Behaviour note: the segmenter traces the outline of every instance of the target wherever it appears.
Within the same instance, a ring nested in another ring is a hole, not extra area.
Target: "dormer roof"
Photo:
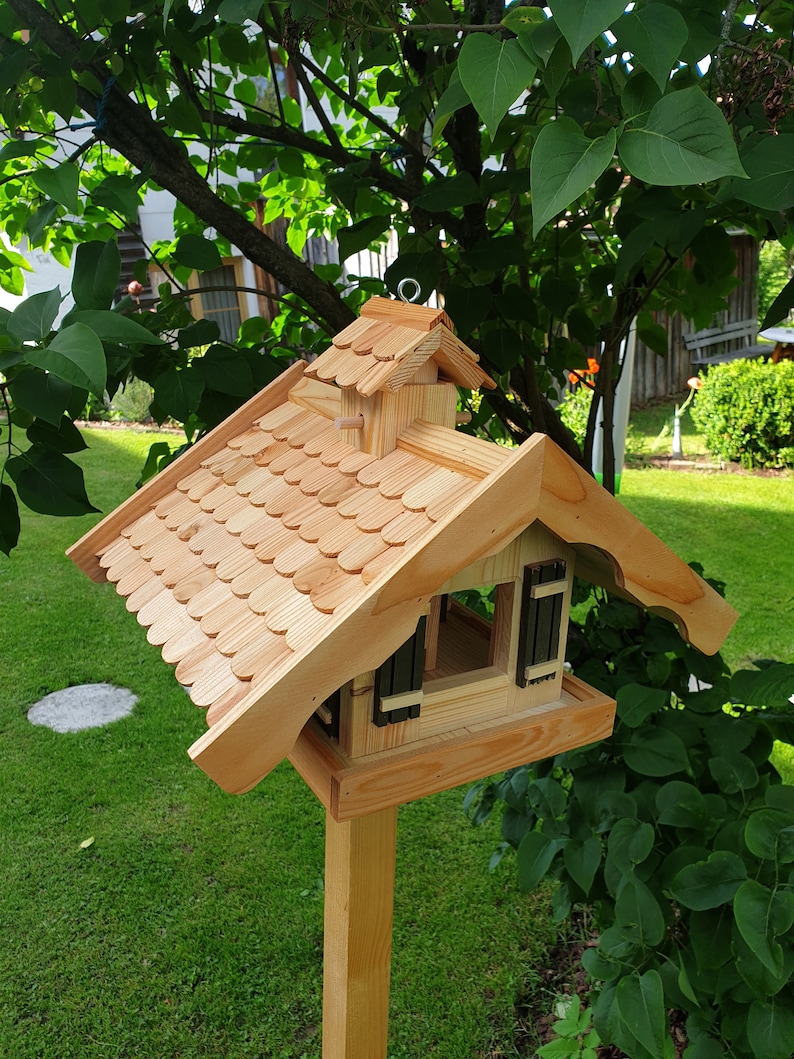
[[[451,322],[445,311],[373,297],[362,307],[360,317],[334,337],[332,345],[307,368],[306,376],[344,388],[353,387],[364,397],[370,397],[379,391],[393,393],[411,382],[427,361],[433,361],[437,366],[440,379],[468,389],[494,388],[496,384],[478,365],[478,356],[454,335]]]
[[[198,705],[207,707],[208,732],[189,750],[195,761],[226,790],[239,793],[252,787],[289,753],[300,731],[317,707],[351,677],[375,668],[410,636],[430,599],[449,578],[478,560],[498,553],[536,520],[573,547],[586,564],[585,576],[675,621],[686,638],[708,653],[717,650],[736,617],[732,609],[682,561],[544,435],[537,434],[515,450],[417,419],[399,433],[395,450],[378,459],[341,441],[333,423],[340,410],[339,390],[304,377],[304,365],[298,363],[170,465],[70,549],[69,556],[96,581],[112,581]]]

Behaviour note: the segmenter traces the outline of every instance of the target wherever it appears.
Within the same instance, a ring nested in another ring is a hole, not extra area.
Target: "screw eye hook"
[[[397,292],[398,296],[403,302],[410,303],[416,302],[420,299],[421,293],[421,285],[414,277],[405,277],[397,284]],[[406,285],[413,285],[413,294],[409,296],[406,292]]]

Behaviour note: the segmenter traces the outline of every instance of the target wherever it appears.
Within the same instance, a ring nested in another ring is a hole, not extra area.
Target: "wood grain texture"
[[[737,617],[735,610],[616,500],[547,438],[544,454],[541,503],[543,523],[554,533],[574,545],[589,545],[610,555],[617,572],[617,584],[600,578],[595,582],[613,590],[617,588],[641,605],[677,623],[685,638],[704,653],[713,654],[720,648]],[[590,571],[594,579],[600,575]]]
[[[449,469],[476,478],[482,478],[498,470],[501,465],[515,456],[515,451],[469,435],[465,435],[425,421],[416,421],[404,429],[397,439],[397,446]]]
[[[179,480],[201,466],[202,460],[225,446],[226,440],[236,434],[255,417],[284,402],[290,389],[303,375],[303,364],[299,362],[289,368],[271,384],[245,404],[222,424],[181,455],[176,460],[68,549],[67,556],[95,581],[104,582],[104,575],[96,560],[96,554],[119,535],[121,529],[172,491]]]
[[[322,1059],[387,1059],[390,969],[394,887],[396,863],[397,807],[356,820],[339,823],[328,814],[326,822],[323,1020]]]
[[[408,327],[421,331],[428,332],[442,323],[451,330],[453,325],[447,314],[441,310],[374,296],[361,307],[360,318],[368,320],[376,319],[388,321],[394,325]]]
[[[468,725],[456,732],[436,735],[407,746],[386,750],[366,758],[352,759],[338,751],[312,722],[305,727],[289,759],[304,778],[311,777],[312,789],[337,821],[350,820],[485,777],[521,764],[541,759],[610,735],[614,721],[615,701],[567,674],[560,699],[507,719],[492,719]]]

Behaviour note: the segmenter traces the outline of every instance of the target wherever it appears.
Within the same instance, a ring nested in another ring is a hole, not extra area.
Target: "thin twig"
[[[329,335],[335,334],[321,319],[306,309],[304,305],[299,305],[282,296],[277,295],[259,288],[231,285],[213,285],[196,288],[183,288],[173,296],[180,298],[187,298],[197,294],[216,292],[226,292],[249,293],[264,297],[276,302],[282,303],[299,311]]]

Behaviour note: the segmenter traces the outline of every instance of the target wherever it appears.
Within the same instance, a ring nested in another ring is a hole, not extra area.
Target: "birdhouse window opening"
[[[436,597],[432,600],[426,642],[424,678],[426,682],[482,670],[493,667],[507,673],[507,659],[502,632],[511,621],[514,584],[509,582],[504,584],[482,586]]]

